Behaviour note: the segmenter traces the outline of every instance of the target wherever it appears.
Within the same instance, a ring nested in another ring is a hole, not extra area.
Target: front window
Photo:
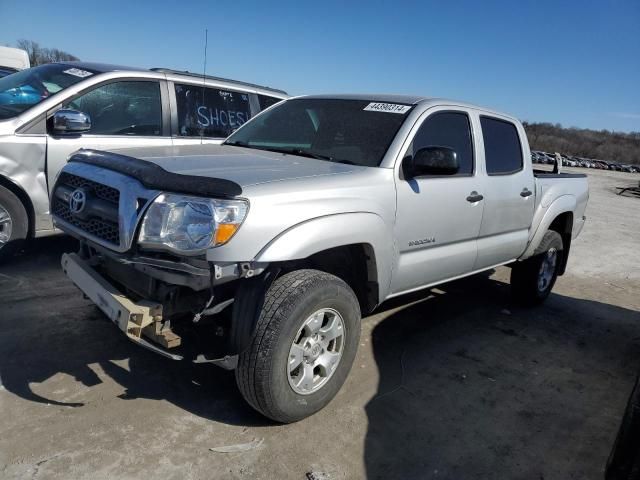
[[[0,120],[11,118],[21,114],[28,109],[46,99],[96,73],[95,72],[62,64],[47,64],[18,72],[0,79]]]
[[[432,146],[438,146],[450,148],[456,152],[459,168],[457,175],[462,176],[468,176],[473,174],[474,168],[474,162],[470,120],[466,113],[449,111],[447,112],[440,112],[430,115],[420,127],[413,140],[411,151],[414,156],[421,148]]]
[[[89,115],[91,122],[90,134],[103,135],[160,136],[162,132],[162,115],[160,85],[155,81],[119,81],[102,85],[66,103],[63,107],[80,111]]]
[[[412,107],[408,105],[392,104],[358,100],[300,98],[283,102],[264,113],[230,136],[225,144],[280,152],[363,166],[379,166],[389,146]]]

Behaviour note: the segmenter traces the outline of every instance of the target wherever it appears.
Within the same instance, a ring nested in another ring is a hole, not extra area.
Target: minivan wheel
[[[551,230],[546,232],[539,246],[531,258],[513,265],[511,275],[511,281],[512,291],[517,300],[528,305],[540,304],[548,297],[556,281],[560,266],[563,260],[563,243],[561,235],[557,232]]]
[[[0,185],[0,261],[7,259],[17,251],[22,245],[28,234],[28,219],[27,214],[21,202],[14,193]]]
[[[360,336],[360,309],[356,296],[348,285],[339,278],[321,271],[305,269],[290,272],[275,280],[267,292],[251,343],[239,356],[236,379],[240,391],[249,404],[264,415],[278,422],[288,423],[300,420],[311,415],[326,406],[335,396],[347,378],[356,354]]]

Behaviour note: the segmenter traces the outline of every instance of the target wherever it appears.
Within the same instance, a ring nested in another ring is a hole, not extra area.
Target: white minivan
[[[288,97],[284,91],[243,82],[166,69],[146,70],[82,62],[66,62],[43,65],[0,78],[0,259],[8,256],[27,238],[55,234],[50,214],[49,189],[70,153],[81,148],[112,149],[140,146],[165,146],[207,143],[219,143],[238,127],[262,110]]]

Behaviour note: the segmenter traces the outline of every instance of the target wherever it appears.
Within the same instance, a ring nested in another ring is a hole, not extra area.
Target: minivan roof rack
[[[286,95],[289,95],[285,91],[278,89],[274,88],[246,82],[219,77],[186,71],[182,71],[166,68],[161,68],[157,67],[155,68],[150,68],[149,70],[162,73],[170,73],[188,76],[201,79],[204,78],[211,80],[230,83],[243,86],[262,89]]]

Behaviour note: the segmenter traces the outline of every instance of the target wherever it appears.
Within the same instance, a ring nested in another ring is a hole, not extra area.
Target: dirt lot
[[[211,367],[173,362],[140,349],[123,338],[59,271],[59,256],[74,245],[66,238],[40,239],[23,255],[0,269],[0,478],[14,478],[161,478],[165,479],[254,478],[320,478],[395,478],[600,479],[640,362],[640,199],[616,196],[612,187],[638,181],[639,175],[589,170],[591,195],[586,229],[573,246],[567,274],[559,280],[554,292],[543,308],[525,309],[510,304],[507,268],[461,281],[391,303],[363,321],[361,348],[347,383],[329,408],[295,425],[274,425],[252,411],[238,394],[232,373]],[[216,453],[209,448],[253,442],[255,448],[243,453]]]

